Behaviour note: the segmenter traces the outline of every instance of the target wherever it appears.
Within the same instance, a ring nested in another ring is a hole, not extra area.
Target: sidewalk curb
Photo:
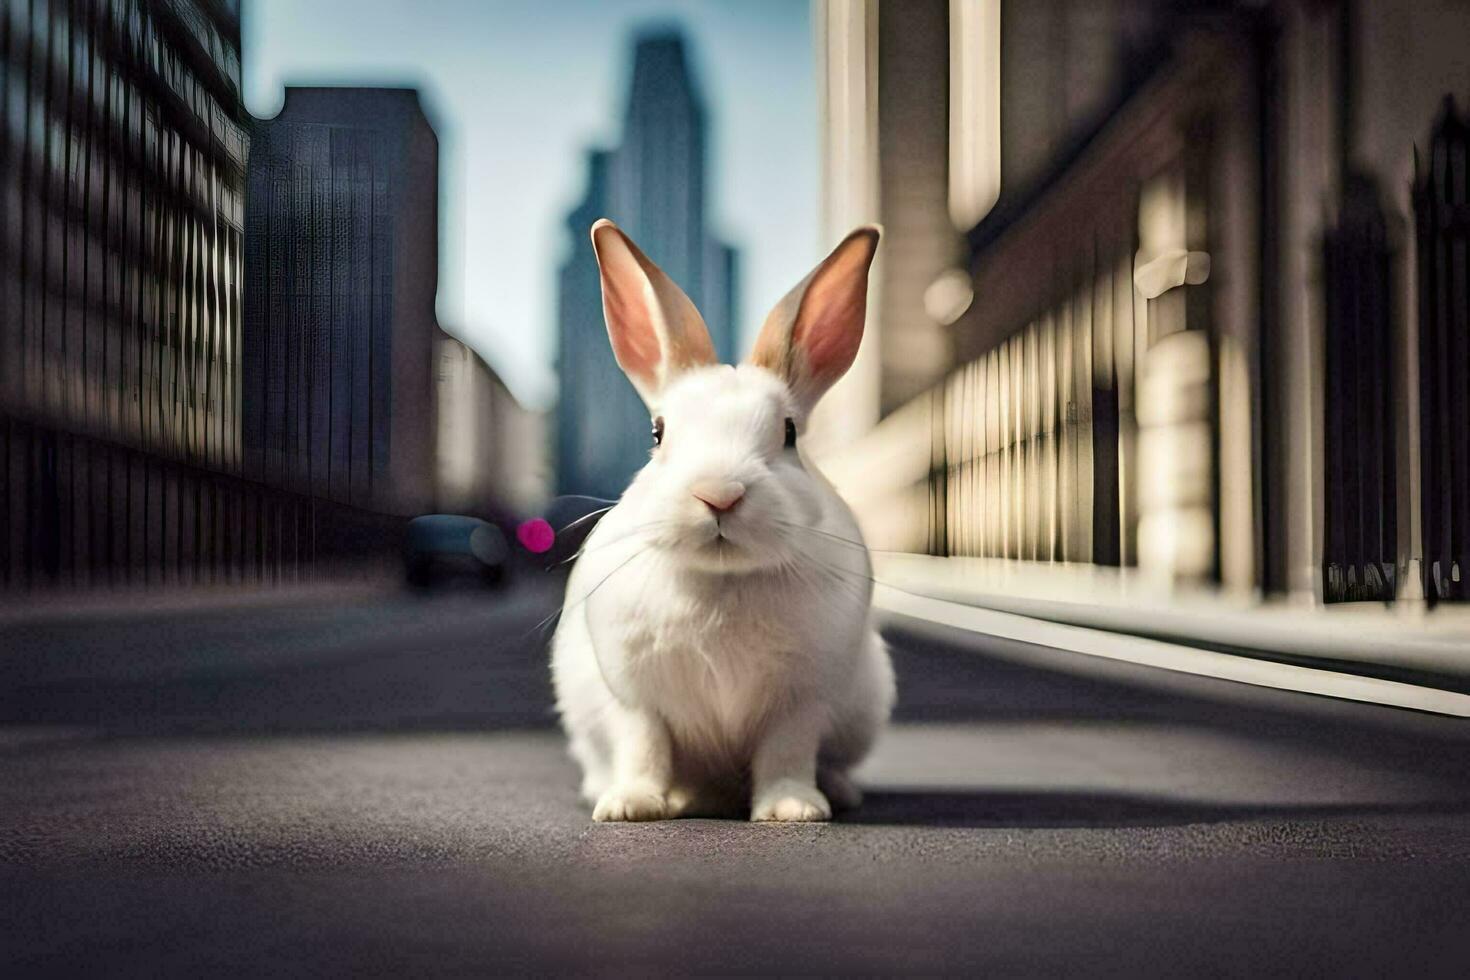
[[[901,591],[878,583],[873,597],[880,614],[938,624],[980,635],[996,637],[1130,664],[1216,679],[1459,718],[1470,718],[1470,694],[1337,670],[1217,651],[1146,637],[1059,622]]]

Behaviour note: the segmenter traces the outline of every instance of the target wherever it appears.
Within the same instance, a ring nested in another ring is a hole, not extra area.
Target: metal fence
[[[1422,507],[1425,590],[1428,599],[1470,599],[1470,241],[1470,128],[1448,96],[1413,191],[1416,219],[1418,280]]]
[[[1390,277],[1391,258],[1385,220],[1375,183],[1365,176],[1348,177],[1338,224],[1324,240],[1325,362],[1325,443],[1323,588],[1325,601],[1394,600],[1398,549],[1395,440],[1393,414],[1393,325]]]

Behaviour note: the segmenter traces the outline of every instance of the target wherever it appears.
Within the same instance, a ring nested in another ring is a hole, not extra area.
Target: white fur
[[[659,413],[665,420],[664,443],[587,540],[568,583],[564,612],[553,643],[553,682],[571,753],[583,770],[582,793],[599,821],[749,813],[753,820],[823,820],[859,798],[846,774],[867,752],[891,712],[895,684],[887,650],[870,623],[871,565],[850,509],[796,449],[785,448],[785,418],[801,420],[786,383],[761,367],[701,367],[678,376],[661,395]],[[690,492],[693,485],[710,481],[743,483],[745,496],[729,514],[716,515]]]

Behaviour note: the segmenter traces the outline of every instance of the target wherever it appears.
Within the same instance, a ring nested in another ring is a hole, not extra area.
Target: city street
[[[167,608],[44,615],[0,622],[0,960],[5,974],[355,974],[940,972],[1138,974],[1462,975],[1470,947],[1470,787],[1463,745],[1388,710],[1231,686],[1230,695],[1028,668],[943,636],[895,633],[901,700],[898,723],[864,773],[870,800],[856,815],[831,825],[776,826],[712,821],[594,826],[575,798],[575,775],[552,724],[541,621],[556,600],[552,590],[523,588],[508,594],[327,593],[189,612]]]
[[[345,0],[0,0],[0,944],[0,977],[789,975],[1470,977],[1470,144],[1469,3],[883,0],[368,3]],[[587,553],[596,643],[619,630],[625,649],[563,674],[584,759],[617,745],[609,778],[587,776],[600,816],[732,810],[699,774],[751,772],[758,819],[594,823],[554,710],[549,659],[569,561]],[[899,695],[891,724],[852,776],[867,798],[825,824],[764,820],[826,813],[809,780],[866,748],[888,677],[867,628],[867,608],[892,650]],[[650,716],[601,698],[597,673]]]

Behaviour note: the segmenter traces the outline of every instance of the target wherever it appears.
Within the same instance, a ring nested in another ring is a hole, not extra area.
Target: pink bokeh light
[[[555,540],[555,532],[547,521],[541,518],[535,518],[522,522],[517,529],[517,537],[521,544],[528,550],[534,553],[540,554],[550,550]]]

